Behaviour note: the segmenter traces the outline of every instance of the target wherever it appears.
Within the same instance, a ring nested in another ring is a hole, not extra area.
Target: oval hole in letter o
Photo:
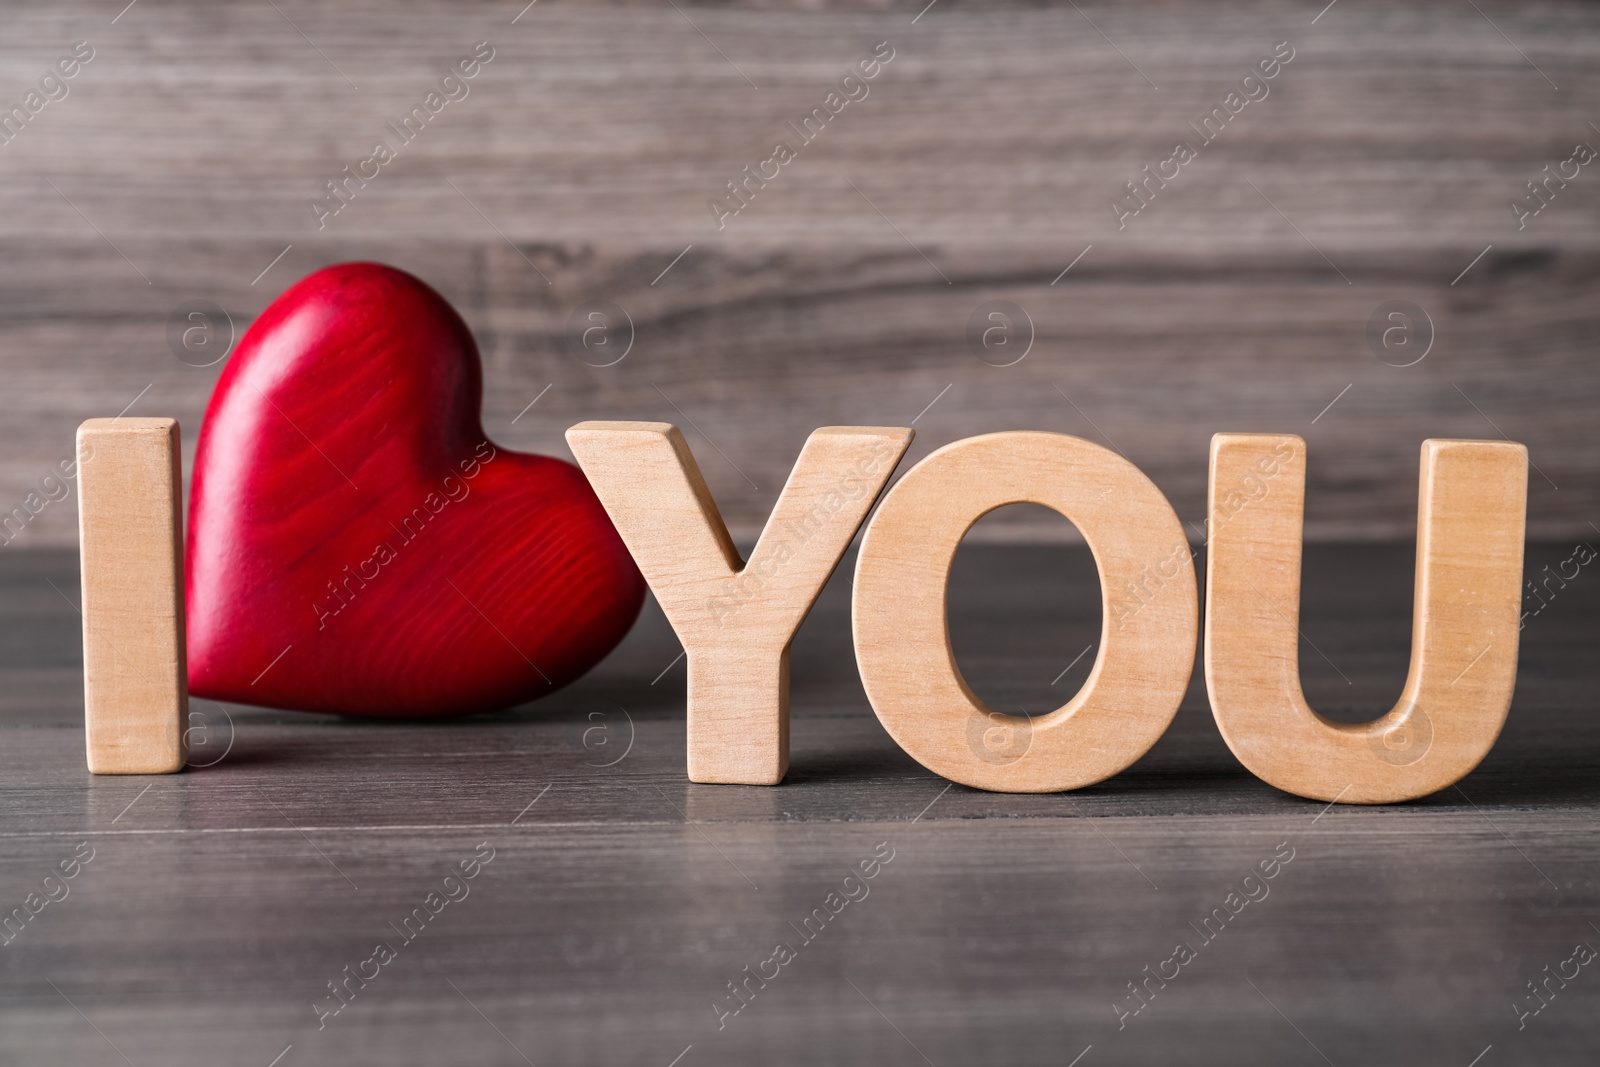
[[[1115,453],[1073,436],[1044,432],[1003,432],[968,438],[940,448],[912,468],[887,495],[865,534],[858,558],[852,609],[855,649],[862,682],[876,714],[894,740],[924,767],[963,785],[999,792],[1050,792],[1080,788],[1104,780],[1129,766],[1149,749],[1171,723],[1191,678],[1198,630],[1198,600],[1193,558],[1179,520],[1165,497],[1139,469]],[[1103,625],[1095,663],[1083,688],[1063,707],[1032,719],[997,713],[974,694],[960,673],[947,637],[946,579],[957,548],[970,527],[989,510],[1025,501],[1058,510],[1080,529],[1094,555],[1102,586]]]

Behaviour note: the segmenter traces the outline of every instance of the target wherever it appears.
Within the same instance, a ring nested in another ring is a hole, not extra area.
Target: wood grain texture
[[[1399,700],[1387,714],[1367,723],[1339,723],[1320,717],[1304,699],[1298,676],[1301,532],[1306,464],[1306,442],[1295,436],[1220,434],[1213,440],[1207,572],[1205,662],[1208,693],[1220,731],[1240,761],[1266,781],[1295,794],[1333,803],[1395,803],[1436,792],[1463,778],[1487,755],[1503,727],[1516,683],[1528,470],[1526,448],[1511,442],[1429,440],[1421,445],[1415,602],[1410,670]]]
[[[1275,790],[1243,769],[1216,731],[1198,671],[1173,726],[1140,762],[1102,784],[1069,794],[1001,794],[950,786],[916,765],[875,722],[850,661],[850,572],[836,573],[794,641],[792,771],[777,790],[686,784],[682,663],[652,685],[680,648],[653,602],[629,637],[593,674],[531,708],[443,723],[345,721],[196,701],[190,772],[148,782],[89,776],[82,766],[78,615],[65,597],[77,597],[72,552],[0,553],[0,810],[0,918],[87,842],[95,858],[0,951],[0,1061],[28,1064],[124,1064],[210,1067],[222,1063],[283,1067],[433,1067],[446,1063],[616,1065],[703,1065],[924,1064],[1063,1067],[1092,1044],[1078,1066],[1309,1064],[1353,1064],[1472,1063],[1573,1064],[1592,1058],[1600,993],[1589,967],[1520,1031],[1510,1006],[1582,939],[1600,908],[1600,720],[1591,712],[1600,676],[1600,584],[1588,566],[1525,629],[1516,706],[1494,751],[1456,788],[1397,807],[1326,806]],[[950,590],[952,639],[968,682],[993,705],[1037,708],[1088,673],[1088,657],[1050,685],[1101,628],[1093,563],[1083,547],[968,545],[958,553]],[[1359,720],[1388,710],[1406,675],[1413,560],[1411,546],[1309,545],[1304,552],[1303,677],[1309,701],[1325,714]],[[320,1032],[311,1006],[346,965],[354,966],[486,839],[497,854],[471,886]],[[896,850],[883,874],[721,1031],[710,1008],[746,966],[755,967],[882,841]],[[1112,1005],[1286,841],[1296,858],[1147,1008],[1120,1030]],[[1527,573],[1569,556],[1571,544],[1533,543]]]
[[[88,769],[95,774],[166,774],[181,770],[185,764],[188,699],[184,613],[181,449],[179,424],[169,417],[86,420],[76,434],[80,524],[84,714]]]
[[[291,280],[336,261],[379,258],[417,273],[459,306],[486,356],[487,432],[506,447],[561,454],[563,430],[586,418],[676,421],[692,439],[732,531],[755,538],[805,437],[820,424],[906,424],[928,405],[910,461],[963,436],[1011,428],[1064,431],[1120,447],[1163,489],[1187,524],[1204,521],[1207,441],[1219,429],[1301,433],[1322,457],[1310,477],[1306,536],[1409,539],[1415,531],[1411,459],[1421,439],[1507,436],[1526,443],[1543,473],[1530,486],[1529,529],[1542,538],[1580,537],[1599,511],[1594,279],[1600,268],[1600,187],[1587,168],[1521,231],[1506,206],[1544,166],[1566,159],[1600,112],[1600,12],[1590,5],[1341,1],[1323,16],[1298,3],[971,4],[879,2],[680,4],[541,2],[513,22],[523,4],[369,3],[206,6],[143,0],[120,18],[78,1],[14,6],[0,57],[13,101],[75,40],[90,39],[97,56],[0,154],[0,494],[8,508],[71,450],[71,429],[90,416],[156,411],[196,426],[218,372],[173,358],[166,317],[191,298],[220,304],[239,333]],[[1284,39],[1297,57],[1147,209],[1118,231],[1107,202]],[[461,102],[453,102],[321,231],[307,206],[482,39],[498,50]],[[883,40],[897,50],[864,99],[851,104],[721,231],[706,205]],[[1388,367],[1366,346],[1366,321],[1391,298],[1421,305],[1438,335],[1429,356],[1411,368]],[[967,341],[968,318],[991,299],[1026,310],[1037,336],[1026,359],[992,366]],[[607,300],[629,314],[637,341],[621,364],[598,368],[573,355],[572,315]],[[33,518],[17,545],[71,543],[72,505],[52,505]],[[1044,526],[1005,518],[985,536],[1043,536]],[[707,450],[709,438],[755,483]]]
[[[688,778],[697,783],[777,785],[789,765],[789,650],[791,641],[915,434],[907,427],[822,427],[809,437],[747,562],[736,549],[686,440],[676,426],[663,423],[585,422],[570,428],[566,438],[684,647],[687,661]]]
[[[912,468],[892,488],[865,533],[857,561],[852,618],[857,664],[867,696],[884,728],[922,765],[962,785],[1006,792],[1050,792],[1090,786],[1123,770],[1147,752],[1171,722],[1188,686],[1198,628],[1197,590],[1192,556],[1180,522],[1159,490],[1128,461],[1097,445],[1069,435],[1011,432],[976,437],[945,446]],[[957,666],[949,635],[947,586],[951,564],[966,533],[985,513],[1022,502],[1044,505],[1067,517],[1081,531],[1095,557],[1103,592],[1103,624],[1096,658],[1080,691],[1055,710],[1036,718],[993,709],[976,696]]]

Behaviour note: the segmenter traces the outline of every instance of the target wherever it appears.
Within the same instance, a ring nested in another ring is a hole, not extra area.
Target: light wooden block
[[[933,452],[903,476],[886,496],[863,538],[856,571],[853,618],[857,664],[870,702],[888,732],[918,763],[947,778],[975,788],[1006,792],[1047,792],[1085,787],[1118,773],[1144,754],[1164,732],[1178,708],[1191,677],[1198,626],[1197,586],[1192,555],[1178,518],[1160,490],[1129,461],[1086,440],[1047,432],[1003,432],[963,439]],[[1094,554],[1102,584],[1104,618],[1097,656],[1085,686],[1065,706],[1033,718],[991,710],[966,684],[951,650],[947,628],[946,579],[957,548],[972,524],[996,507],[1028,501],[1055,509],[1078,526]]]
[[[693,782],[770,785],[780,783],[788,767],[788,649],[794,635],[914,436],[909,427],[823,427],[809,436],[747,564],[740,558],[686,441],[676,427],[666,423],[584,422],[566,431],[570,446],[685,648],[687,659],[688,776]]]
[[[1213,712],[1226,742],[1248,769],[1279,789],[1316,800],[1376,804],[1408,800],[1443,789],[1469,773],[1491,749],[1508,714],[1516,675],[1527,478],[1527,449],[1519,443],[1430,439],[1422,444],[1412,650],[1409,675],[1399,701],[1385,716],[1371,723],[1341,724],[1320,717],[1305,701],[1298,674],[1302,521],[1306,451],[1303,439],[1290,435],[1217,434],[1211,448],[1205,671]]]
[[[180,430],[171,418],[90,419],[80,426],[77,437],[87,760],[94,774],[154,774],[181,771],[186,761],[187,691],[184,620]]]

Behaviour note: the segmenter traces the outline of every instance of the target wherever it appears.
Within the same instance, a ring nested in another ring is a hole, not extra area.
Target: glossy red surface
[[[548,694],[598,663],[632,626],[642,603],[644,582],[581,471],[564,460],[503,450],[488,441],[480,421],[482,378],[477,348],[464,322],[440,295],[409,274],[377,264],[351,263],[320,270],[291,287],[252,324],[217,384],[200,434],[192,482],[187,554],[188,674],[193,695],[224,701],[368,716],[451,715],[516,704]]]

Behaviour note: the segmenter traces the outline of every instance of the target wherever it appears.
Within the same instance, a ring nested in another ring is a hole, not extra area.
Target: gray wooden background
[[[1311,443],[1310,537],[1406,538],[1414,523],[1417,448],[1424,436],[1511,437],[1531,446],[1530,535],[1586,537],[1600,514],[1595,403],[1600,163],[1586,167],[1520,232],[1507,203],[1579,142],[1600,145],[1600,8],[1499,2],[1134,4],[891,2],[301,3],[110,2],[6,5],[0,44],[0,104],[16,103],[79,40],[96,54],[0,153],[0,504],[8,512],[70,448],[77,422],[122,411],[182,419],[190,447],[218,367],[189,366],[168,345],[168,315],[191,300],[219,304],[237,332],[298,276],[343,259],[374,258],[414,271],[454,301],[477,334],[487,366],[486,428],[507,446],[565,454],[561,430],[581,418],[663,418],[683,425],[737,534],[756,532],[807,432],[828,423],[916,423],[913,459],[964,435],[1005,428],[1052,428],[1112,444],[1150,473],[1188,522],[1202,517],[1207,438],[1221,429],[1301,432]],[[895,59],[722,230],[707,202],[823,100],[849,67],[887,40]],[[1153,166],[1281,40],[1295,59],[1121,231],[1107,204],[1146,162]],[[354,164],[483,40],[495,58],[322,230],[307,205],[346,164]],[[1366,342],[1367,319],[1389,299],[1419,304],[1434,326],[1428,356],[1410,368],[1385,365]],[[1012,301],[1032,320],[1033,347],[1014,366],[968,342],[968,319],[989,300]],[[567,324],[603,302],[627,315],[610,340],[623,361],[600,368]],[[71,500],[44,505],[17,545],[71,544],[76,520]],[[1024,514],[985,526],[996,537],[1054,536],[1065,525]]]

